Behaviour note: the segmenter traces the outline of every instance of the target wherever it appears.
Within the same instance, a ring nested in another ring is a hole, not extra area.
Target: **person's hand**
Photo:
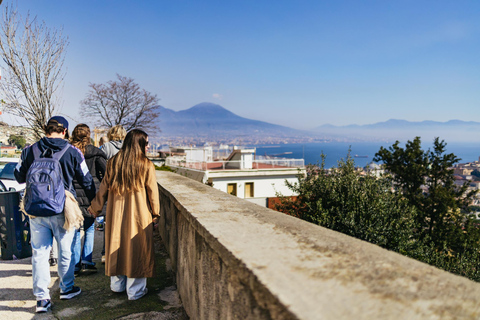
[[[92,207],[88,207],[87,210],[92,217],[96,218],[96,215],[91,208]]]
[[[153,222],[153,226],[154,230],[158,229],[159,219],[157,216],[156,218],[154,218],[152,222]]]

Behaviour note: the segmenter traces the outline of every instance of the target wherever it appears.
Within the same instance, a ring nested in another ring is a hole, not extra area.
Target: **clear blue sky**
[[[480,1],[319,1],[202,0],[198,1],[164,0],[102,0],[67,1],[63,0],[20,0],[18,4],[20,12],[35,15],[53,28],[62,27],[70,42],[66,57],[67,74],[62,95],[64,103],[63,112],[78,120],[79,101],[87,94],[89,82],[100,83],[115,79],[116,73],[134,78],[143,88],[158,95],[162,106],[175,110],[183,110],[201,102],[215,102],[241,116],[298,128],[311,128],[327,123],[338,125],[375,123],[393,118],[414,121],[430,120],[445,121],[452,119],[480,121]]]

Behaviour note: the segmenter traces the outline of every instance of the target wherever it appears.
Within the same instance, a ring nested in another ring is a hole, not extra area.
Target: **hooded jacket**
[[[95,184],[96,189],[98,190],[100,183],[105,175],[106,170],[107,156],[103,151],[96,147],[92,145],[87,145],[85,151],[84,155],[87,166]],[[78,181],[74,178],[74,185],[76,192],[77,196],[77,200],[84,216],[91,217],[87,209],[90,205],[90,201],[82,187]]]
[[[52,138],[44,137],[36,143],[41,153],[50,148],[54,152],[60,152],[68,143],[69,147],[59,161],[62,168],[65,189],[70,191],[73,195],[77,196],[73,184],[73,179],[76,178],[82,188],[83,188],[88,199],[91,200],[95,197],[96,190],[95,185],[84,158],[83,154],[76,148],[70,145],[67,140],[59,138]],[[21,158],[14,171],[14,174],[17,182],[22,183],[26,182],[26,176],[27,172],[34,160],[34,156],[32,146],[26,148],[22,151]]]
[[[106,143],[101,147],[102,152],[103,151],[104,151],[107,157],[108,160],[118,153],[121,148],[123,144],[123,141],[110,141]]]

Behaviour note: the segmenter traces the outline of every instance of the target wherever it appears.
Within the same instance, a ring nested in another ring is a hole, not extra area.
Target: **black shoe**
[[[80,294],[81,293],[81,289],[79,287],[73,286],[71,290],[67,292],[63,293],[61,291],[60,295],[60,299],[63,300],[67,300],[71,299],[76,296]]]
[[[41,313],[46,312],[50,310],[51,310],[52,306],[51,300],[50,299],[47,299],[43,300],[38,300],[37,302],[36,309],[36,313]]]
[[[54,266],[57,265],[57,259],[55,258],[50,258],[49,261],[50,266]]]
[[[79,276],[80,274],[81,269],[77,269],[79,270],[74,270],[74,276]]]
[[[85,274],[96,273],[98,271],[96,267],[93,265],[86,264],[82,264],[81,274],[82,273],[87,273]]]

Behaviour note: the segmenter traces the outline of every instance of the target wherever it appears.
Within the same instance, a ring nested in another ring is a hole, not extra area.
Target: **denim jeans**
[[[72,247],[72,259],[74,262],[75,267],[75,271],[79,271],[81,268],[81,264],[96,265],[92,261],[93,250],[94,242],[94,234],[95,228],[94,224],[95,218],[85,217],[84,222],[84,242],[82,247],[81,235],[80,230],[76,230],[73,240]]]
[[[47,217],[36,217],[30,219],[31,242],[32,250],[32,264],[33,286],[33,292],[37,300],[50,299],[50,293],[48,287],[51,281],[50,272],[50,266],[48,261],[54,237],[58,244],[58,264],[57,269],[60,282],[59,285],[61,292],[66,292],[71,290],[74,284],[74,265],[71,256],[71,247],[74,234],[73,230],[68,231],[63,228],[65,221],[64,214]]]

